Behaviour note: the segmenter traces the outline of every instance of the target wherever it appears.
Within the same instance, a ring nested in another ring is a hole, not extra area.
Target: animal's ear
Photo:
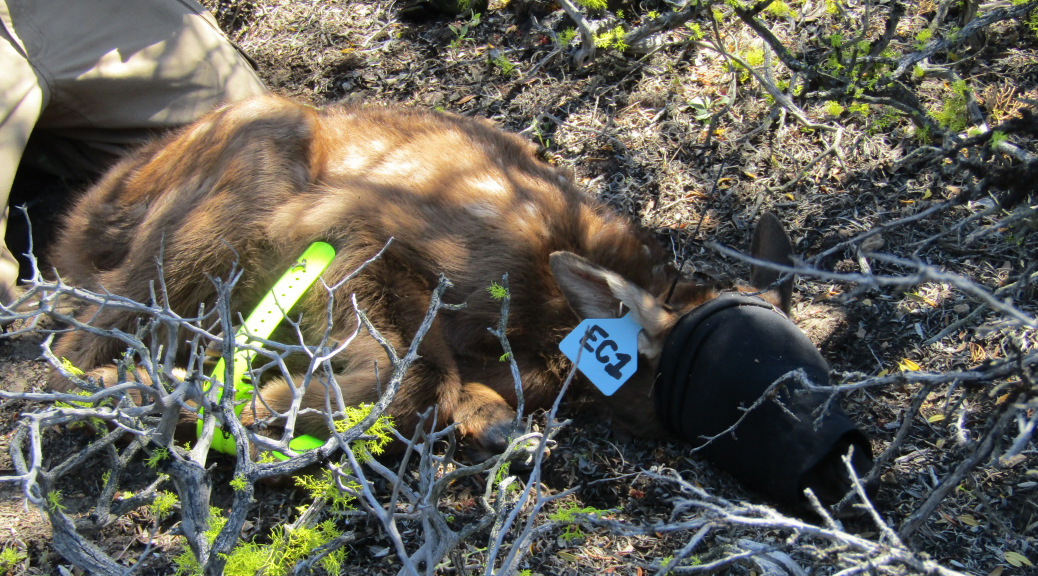
[[[643,330],[639,335],[639,353],[651,358],[659,355],[665,331],[671,327],[675,320],[674,314],[662,306],[652,295],[615,272],[599,266],[576,254],[561,251],[550,254],[550,265],[557,283],[570,306],[582,320],[588,318],[614,318],[619,316],[621,304],[627,307]]]
[[[775,215],[769,212],[762,215],[756,224],[751,243],[751,256],[757,259],[784,265],[793,265],[792,256],[793,252],[791,242],[781,223]],[[769,290],[762,296],[788,314],[790,310],[793,284],[793,277],[791,276],[776,287],[774,285],[781,275],[779,271],[761,266],[753,265],[751,269],[750,284],[758,290]]]

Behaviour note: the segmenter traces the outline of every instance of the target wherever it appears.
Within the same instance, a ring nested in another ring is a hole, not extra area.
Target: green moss
[[[491,282],[490,286],[486,289],[494,300],[501,300],[508,296],[508,292],[506,288],[495,282]]]
[[[161,462],[169,458],[169,450],[163,447],[158,447],[153,450],[147,459],[145,459],[145,465],[153,469],[157,468]]]
[[[856,103],[848,106],[847,110],[854,114],[859,114],[863,116],[867,116],[870,109],[868,104],[864,103]]]
[[[989,143],[992,149],[997,149],[998,146],[1004,142],[1008,141],[1008,135],[1003,132],[999,131],[993,131],[991,134],[990,141]]]
[[[499,69],[504,77],[508,77],[515,73],[516,66],[502,53],[497,56],[498,57],[492,59],[491,63]]]
[[[560,33],[557,36],[558,41],[561,48],[567,48],[575,37],[577,33],[575,28],[571,27],[564,30]]]
[[[0,571],[8,572],[27,558],[27,555],[13,547],[5,547],[0,553]]]
[[[84,371],[74,366],[71,361],[66,358],[62,357],[61,362],[62,368],[70,374],[77,377],[84,377]]]
[[[296,563],[312,554],[315,549],[342,535],[331,520],[327,520],[312,528],[301,527],[290,531],[280,526],[273,528],[271,534],[271,543],[267,545],[251,542],[242,544],[226,557],[227,561],[224,570],[225,576],[251,576],[261,572],[265,576],[286,576]],[[341,548],[321,560],[320,565],[330,574],[339,574],[347,551]]]
[[[229,483],[230,487],[235,491],[241,491],[245,490],[248,485],[247,481],[244,476],[236,475]]]
[[[967,105],[969,89],[964,81],[957,81],[951,85],[952,96],[949,98],[945,98],[939,109],[935,112],[934,117],[941,126],[953,132],[960,132],[964,130],[968,122]]]
[[[386,446],[392,439],[393,421],[390,416],[383,414],[375,422],[365,433],[372,438],[355,441],[350,445],[360,462],[367,461],[370,457],[382,454]],[[368,416],[374,408],[374,404],[361,404],[357,406],[347,407],[344,411],[345,419],[335,421],[336,430],[342,433],[356,426]]]
[[[845,108],[836,101],[828,101],[823,105],[823,109],[826,114],[832,116],[838,116],[844,112]]]
[[[165,518],[179,502],[177,495],[168,491],[162,491],[157,494],[151,506],[151,510],[157,519],[161,520]]]
[[[576,515],[592,515],[597,517],[601,517],[613,511],[606,509],[600,509],[593,507],[580,507],[573,503],[565,503],[557,510],[548,516],[549,520],[561,523],[567,524],[564,532],[560,536],[565,542],[574,539],[582,537],[584,534],[580,527],[574,523]]]
[[[790,7],[787,3],[782,0],[774,0],[765,10],[766,13],[777,18],[797,18],[798,14],[793,10]]]
[[[60,490],[55,490],[48,493],[46,497],[47,501],[47,505],[52,511],[65,513],[66,507],[61,501],[62,495]]]
[[[624,43],[624,39],[626,32],[621,24],[612,29],[595,36],[595,44],[597,48],[610,49],[615,49],[621,52],[627,50],[628,46]]]
[[[748,65],[755,68],[761,66],[764,61],[764,52],[762,48],[752,48],[739,54],[742,59]],[[747,82],[751,76],[750,72],[738,62],[733,62],[732,65],[734,70],[738,71],[738,78],[739,82]]]
[[[932,37],[933,32],[929,29],[923,29],[916,33],[915,38],[917,42],[914,47],[918,50],[922,50],[930,40]]]

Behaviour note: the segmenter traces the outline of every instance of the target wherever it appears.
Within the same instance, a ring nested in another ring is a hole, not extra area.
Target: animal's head
[[[652,408],[654,401],[650,398],[661,354],[673,329],[684,316],[719,295],[713,288],[681,280],[672,292],[669,284],[658,293],[653,293],[627,279],[623,270],[609,270],[571,252],[554,252],[550,258],[551,268],[557,283],[570,306],[580,319],[616,318],[629,312],[632,318],[641,328],[638,334],[638,372],[605,402],[614,407],[633,430],[652,430],[659,426]],[[751,254],[754,258],[782,264],[791,264],[792,249],[790,241],[780,222],[772,214],[766,214],[758,223],[753,234]],[[751,272],[752,289],[761,299],[787,312],[790,304],[793,278],[788,278],[778,286],[779,273],[769,269],[755,266]]]
[[[804,382],[827,385],[829,368],[814,344],[788,319],[793,277],[780,281],[782,272],[758,265],[751,269],[751,289],[743,293],[718,294],[690,284],[679,288],[669,304],[663,301],[667,294],[652,294],[625,279],[618,271],[607,270],[570,253],[554,253],[551,258],[552,271],[569,304],[581,318],[613,318],[624,308],[641,327],[638,337],[639,371],[604,403],[611,407],[617,425],[642,436],[664,432],[687,441],[746,484],[792,506],[802,504],[802,490],[809,486],[825,501],[837,500],[849,485],[838,456],[854,445],[856,469],[863,474],[872,456],[868,443],[838,406],[827,407],[824,395],[804,392]],[[792,247],[788,236],[775,216],[765,213],[756,226],[751,243],[752,258],[782,265],[792,264]]]

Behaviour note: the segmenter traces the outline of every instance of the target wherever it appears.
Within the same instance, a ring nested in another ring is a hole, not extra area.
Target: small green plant
[[[775,0],[766,8],[765,12],[770,15],[780,19],[791,18],[797,18],[798,16],[796,12],[791,9],[787,3],[782,0]]]
[[[75,408],[90,407],[92,403],[73,401],[68,402],[56,401],[54,407],[63,408]],[[107,429],[107,425],[103,419],[95,417],[89,417],[88,422],[100,433],[104,433]],[[82,376],[82,372],[63,359],[64,367],[71,372],[78,372],[77,376]],[[79,389],[72,389],[68,393],[86,397],[90,396],[89,392]],[[70,427],[79,427],[84,425],[82,421],[70,423]],[[105,399],[98,403],[103,406],[109,404],[110,399]]]
[[[174,558],[174,563],[178,566],[174,576],[194,575],[201,574],[201,567],[193,554],[189,548],[185,548],[181,553]],[[227,520],[220,509],[216,507],[210,507],[209,512],[209,527],[203,534],[203,538],[211,545],[217,536],[226,524]],[[224,574],[229,574],[226,570]]]
[[[823,105],[823,109],[826,114],[832,116],[838,116],[844,112],[845,108],[837,102],[830,100]]]
[[[836,56],[838,55],[834,53],[829,56],[824,66],[828,69],[838,73],[843,71],[845,68],[845,66],[841,60]]]
[[[761,66],[764,62],[764,52],[762,48],[752,48],[744,52],[739,54],[744,62],[750,67],[755,68]],[[738,71],[738,80],[741,84],[747,82],[751,76],[750,71],[739,62],[733,61],[732,65],[734,70]]]
[[[627,50],[628,46],[624,43],[624,39],[626,32],[621,24],[601,34],[595,36],[595,44],[597,48],[609,49],[611,48],[621,52]]]
[[[840,8],[838,0],[825,0],[825,9],[826,13],[832,16],[837,16],[840,12]]]
[[[501,465],[496,474],[494,480],[494,485],[499,484],[508,477],[508,471],[510,467],[510,462],[506,462]]]
[[[70,374],[76,377],[82,377],[86,374],[84,371],[74,366],[71,361],[66,358],[62,357],[61,362],[62,368]]]
[[[461,43],[470,40],[468,36],[471,29],[479,24],[481,19],[480,13],[473,13],[468,21],[449,24],[448,27],[455,35],[455,39],[451,41],[450,48],[455,49],[459,47]]]
[[[503,53],[499,53],[495,58],[491,59],[492,64],[498,68],[503,76],[508,77],[516,72],[516,67]]]
[[[743,55],[744,60],[752,67],[757,67],[763,65],[764,61],[764,52],[763,48],[752,48]]]
[[[607,8],[607,0],[577,0],[578,4],[590,10],[603,10]]]
[[[550,148],[551,144],[550,138],[546,137],[541,125],[536,118],[531,123],[529,129],[540,144],[544,149]]]
[[[992,149],[996,149],[1003,143],[1008,141],[1008,136],[1004,132],[998,131],[992,131],[989,144]]]
[[[225,576],[250,576],[261,573],[266,576],[283,576],[288,574],[298,561],[313,554],[315,549],[341,536],[332,520],[327,520],[314,527],[302,527],[289,531],[280,526],[273,529],[270,535],[270,545],[253,542],[240,543],[226,557]],[[324,470],[322,477],[304,476],[295,478],[297,485],[307,490],[314,499],[327,498],[333,509],[343,511],[351,508],[354,498],[351,493],[339,490],[329,470]],[[381,453],[392,438],[392,418],[383,415],[366,431],[367,436],[350,444],[359,461],[364,461]],[[364,404],[344,409],[344,419],[335,421],[336,431],[343,432],[362,422],[371,412],[373,404]],[[177,566],[176,575],[195,575],[201,573],[201,567],[191,551],[186,549],[173,560]],[[226,524],[227,520],[218,508],[212,507],[210,511],[209,529],[202,535],[211,544]],[[321,565],[328,574],[339,574],[346,554],[345,549],[339,549],[321,559]],[[246,489],[245,477],[236,476],[229,484],[236,490]],[[360,486],[353,482],[346,487],[359,490]]]
[[[492,484],[502,490],[501,494],[515,493],[521,490],[521,487],[519,483],[515,481],[507,482],[503,488],[500,486],[508,480],[510,476],[509,471],[510,467],[510,463],[506,462],[498,470]]]
[[[693,22],[691,23],[686,23],[684,27],[690,31],[692,39],[697,41],[702,39],[705,36],[699,24]]]
[[[853,103],[855,104],[850,104],[847,108],[848,111],[853,114],[858,114],[863,116],[867,116],[869,112],[869,105],[865,103]]]
[[[67,507],[61,502],[62,495],[60,490],[55,490],[48,493],[46,498],[47,500],[47,506],[53,511],[64,513]]]
[[[508,292],[506,288],[495,282],[491,282],[490,286],[486,289],[494,300],[501,300],[508,296]]]
[[[55,402],[55,406],[61,408],[75,408],[90,407],[90,402],[85,402],[73,401],[67,402],[59,401]],[[79,396],[89,397],[90,393],[80,389],[74,389],[67,392]]]
[[[918,50],[922,50],[931,39],[933,34],[932,30],[926,28],[916,33],[915,38],[917,42],[914,47]]]
[[[930,132],[930,125],[925,125],[927,126],[917,127],[913,135],[915,140],[920,144],[927,144],[932,140],[932,136]]]
[[[584,533],[578,525],[574,524],[571,524],[566,526],[560,537],[564,542],[569,542],[573,540],[584,538]]]
[[[274,463],[276,459],[273,453],[269,451],[262,451],[259,455],[257,462],[261,464]]]
[[[585,507],[579,507],[574,503],[569,503],[565,503],[557,510],[548,516],[549,520],[567,525],[563,533],[560,537],[565,541],[582,537],[583,533],[579,526],[575,523],[576,515],[592,515],[600,518],[614,510],[600,509],[591,506]]]
[[[688,103],[693,112],[695,119],[700,122],[705,122],[711,119],[716,109],[722,108],[728,104],[730,100],[727,96],[719,96],[716,100],[712,99],[707,95],[693,97]]]
[[[145,461],[145,465],[153,469],[157,468],[161,462],[169,458],[169,451],[164,447],[159,447],[154,449],[150,455]]]
[[[296,485],[308,492],[313,499],[326,498],[334,510],[343,511],[352,509],[355,498],[352,493],[340,490],[334,481],[330,470],[324,470],[320,477],[308,475],[293,478]],[[361,489],[360,485],[354,482],[350,482],[345,485],[349,489],[357,491]]]
[[[228,556],[224,571],[226,576],[253,575],[261,573],[265,576],[286,576],[298,561],[312,554],[313,550],[340,536],[341,532],[336,529],[332,520],[327,520],[312,528],[302,527],[289,531],[280,526],[273,528],[271,534],[271,543],[267,545],[252,542],[240,544]],[[330,574],[339,574],[347,551],[341,548],[321,559],[320,565]]]
[[[0,571],[9,571],[26,559],[27,555],[13,547],[5,547],[0,553]]]
[[[564,49],[568,48],[577,34],[576,29],[571,27],[564,30],[557,35],[557,38],[560,48]]]
[[[177,495],[168,491],[162,491],[157,494],[151,506],[151,509],[155,517],[160,520],[165,518],[179,502]]]
[[[393,420],[390,416],[383,414],[366,430],[367,439],[361,439],[354,441],[350,445],[359,461],[364,462],[375,456],[382,454],[385,448],[392,439]],[[374,404],[367,403],[348,407],[344,411],[344,419],[334,421],[337,432],[342,433],[354,427],[364,420],[372,411]]]
[[[701,565],[702,563],[701,559],[697,556],[691,556],[682,560],[681,562],[677,563],[671,554],[660,559],[660,568],[675,568],[679,565],[692,567]]]
[[[229,486],[235,491],[242,491],[246,489],[248,485],[248,483],[244,476],[240,475],[237,475],[229,482]]]
[[[960,132],[964,130],[967,124],[968,119],[967,114],[967,105],[969,89],[964,81],[960,80],[955,82],[951,85],[952,97],[944,99],[942,106],[934,115],[938,123],[943,127],[953,132]]]

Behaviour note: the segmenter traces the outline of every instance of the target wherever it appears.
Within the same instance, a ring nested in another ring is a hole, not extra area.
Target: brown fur
[[[485,447],[501,447],[492,430],[514,417],[515,389],[497,339],[486,330],[498,322],[500,308],[486,288],[508,272],[512,298],[509,337],[522,377],[527,407],[546,407],[555,398],[568,366],[556,346],[582,317],[615,317],[624,303],[642,324],[640,371],[610,399],[597,395],[628,428],[646,436],[661,435],[652,404],[652,379],[663,338],[681,314],[715,295],[712,289],[681,281],[669,306],[662,302],[674,275],[658,245],[635,226],[577,188],[565,173],[537,159],[532,145],[483,122],[457,116],[396,108],[314,109],[271,96],[224,108],[128,157],[84,196],[68,217],[56,251],[57,268],[67,281],[147,302],[161,252],[170,308],[185,316],[195,315],[201,302],[211,307],[217,294],[208,277],[226,277],[236,259],[245,272],[232,300],[233,309],[247,313],[311,242],[321,239],[335,246],[337,257],[323,276],[332,282],[346,276],[393,238],[387,253],[337,292],[333,316],[335,334],[344,337],[356,327],[350,294],[398,351],[406,349],[429,305],[431,291],[442,273],[454,283],[444,298],[465,308],[441,311],[389,411],[406,434],[416,423],[415,414],[435,404],[440,424],[457,422],[462,433]],[[337,381],[348,404],[377,400],[376,361],[386,374],[386,356],[371,337],[359,338],[336,359]],[[83,332],[65,334],[55,351],[78,367],[101,374],[124,352],[119,342]],[[311,289],[289,315],[301,318],[303,335],[316,341],[325,326],[327,297],[320,287]],[[78,316],[101,327],[133,331],[137,317],[114,309],[87,309]],[[266,381],[260,393],[278,411],[286,409],[292,395],[284,380]],[[327,436],[323,417],[301,416],[297,431]],[[314,383],[303,405],[324,409],[324,388]],[[50,380],[52,388],[67,389],[69,383],[55,373]]]

